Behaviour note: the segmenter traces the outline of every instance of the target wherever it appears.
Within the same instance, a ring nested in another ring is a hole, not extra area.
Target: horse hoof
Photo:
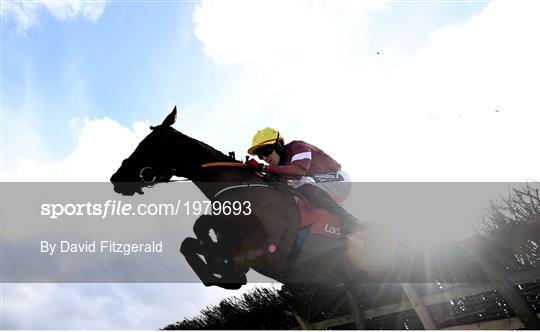
[[[239,289],[244,285],[242,284],[239,283],[235,284],[222,284],[227,286],[223,288],[225,288],[231,290],[235,290]]]

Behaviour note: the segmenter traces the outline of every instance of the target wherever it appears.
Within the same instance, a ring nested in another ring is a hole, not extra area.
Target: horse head
[[[157,126],[150,126],[152,132],[143,139],[131,155],[123,161],[119,169],[111,176],[110,181],[113,183],[115,192],[125,195],[132,195],[136,193],[142,194],[142,188],[151,186],[157,183],[170,181],[171,177],[174,175],[182,176],[181,173],[187,173],[183,166],[181,165],[189,166],[188,162],[184,163],[180,163],[179,148],[189,155],[189,151],[188,140],[182,138],[187,136],[183,135],[172,127],[176,120],[177,116],[177,108],[175,106],[171,113],[167,116],[161,124]]]

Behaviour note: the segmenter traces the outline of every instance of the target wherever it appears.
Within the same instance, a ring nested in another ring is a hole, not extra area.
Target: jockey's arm
[[[287,165],[276,165],[274,166],[270,165],[265,167],[265,170],[267,173],[283,175],[292,176],[300,178],[300,177],[305,176],[310,166],[311,162],[310,153],[308,158],[298,159],[294,159],[295,156],[293,156],[291,164]]]

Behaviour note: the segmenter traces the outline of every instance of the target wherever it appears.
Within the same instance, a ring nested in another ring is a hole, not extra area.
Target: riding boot
[[[362,223],[352,215],[349,213],[339,204],[324,190],[314,185],[305,184],[299,188],[300,193],[312,206],[325,209],[327,211],[337,216],[341,224],[341,230],[343,235],[348,235],[357,226],[362,225]]]

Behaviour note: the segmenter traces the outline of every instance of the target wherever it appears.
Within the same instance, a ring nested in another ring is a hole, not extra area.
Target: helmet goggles
[[[254,151],[255,155],[260,159],[263,159],[263,157],[267,157],[271,155],[274,150],[274,149],[273,145],[266,145],[259,148]]]

